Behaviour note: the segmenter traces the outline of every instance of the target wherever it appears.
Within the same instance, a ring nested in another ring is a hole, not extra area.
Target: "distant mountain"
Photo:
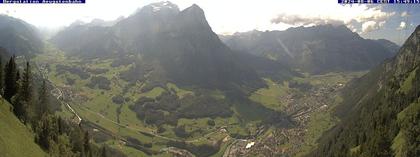
[[[119,41],[112,31],[109,27],[85,25],[81,24],[74,24],[61,31],[59,31],[56,35],[51,38],[52,43],[61,49],[69,53],[74,54],[83,54],[84,57],[91,58],[95,58],[98,56],[108,56],[114,53],[118,53],[122,51]]]
[[[388,40],[384,39],[379,39],[377,40],[373,40],[376,42],[379,44],[380,44],[386,48],[391,52],[396,54],[398,51],[400,47],[400,46]]]
[[[234,50],[251,53],[252,54],[266,57],[291,66],[305,72],[316,73],[323,73],[337,71],[346,71],[367,70],[377,65],[385,59],[393,56],[398,46],[389,41],[383,40],[374,40],[364,39],[344,26],[321,25],[319,26],[290,28],[284,31],[268,31],[264,32],[258,31],[253,31],[242,33],[236,33],[231,36],[223,36],[222,38],[225,43]]]
[[[231,86],[242,85],[254,88],[265,86],[259,74],[268,74],[267,70],[270,69],[272,73],[277,73],[279,77],[284,79],[295,74],[284,66],[278,63],[268,61],[267,59],[241,53],[236,53],[222,43],[218,37],[211,29],[205,18],[204,12],[197,4],[180,11],[176,5],[169,2],[160,2],[147,5],[140,9],[134,14],[110,27],[104,27],[84,25],[72,26],[60,32],[51,41],[58,47],[70,53],[76,54],[85,58],[105,58],[109,57],[113,58],[127,54],[133,54],[140,56],[142,65],[136,71],[147,71],[147,69],[153,69],[152,75],[156,75],[155,80],[166,80],[173,81],[181,85],[195,85],[208,88],[227,88]],[[246,64],[245,60],[252,60],[257,63],[250,65]],[[274,70],[272,67],[278,67]]]
[[[43,43],[35,27],[19,19],[4,15],[0,15],[0,47],[6,49],[9,55],[15,54],[18,55],[32,55],[36,53],[40,53],[43,47]]]
[[[342,122],[327,133],[320,140],[320,146],[309,156],[330,156],[334,157],[357,156],[369,156],[373,157],[386,156],[392,156],[405,157],[420,156],[420,102],[420,26],[417,27],[414,33],[408,38],[395,57],[378,66],[361,78],[350,83],[343,92],[344,101],[337,109],[337,115],[341,117]]]

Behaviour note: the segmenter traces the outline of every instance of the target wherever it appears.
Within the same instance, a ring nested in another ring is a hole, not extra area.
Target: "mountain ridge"
[[[75,54],[89,60],[98,57],[109,58],[120,57],[129,54],[139,55],[142,61],[154,67],[163,67],[153,73],[160,76],[165,80],[165,77],[181,85],[196,85],[208,88],[229,88],[235,84],[245,85],[253,89],[265,86],[263,82],[258,75],[259,71],[275,70],[279,78],[285,79],[289,76],[296,74],[285,66],[277,63],[264,63],[266,59],[257,59],[260,66],[243,64],[244,59],[251,57],[247,54],[235,53],[219,39],[216,33],[213,32],[206,19],[204,11],[195,4],[181,11],[180,12],[177,6],[169,2],[160,2],[151,4],[143,7],[134,14],[122,20],[110,27],[87,26],[81,25],[74,27],[70,27],[58,33],[51,41],[59,48],[71,54]],[[277,69],[269,68],[268,66],[280,67]]]
[[[225,44],[235,50],[267,57],[303,71],[315,74],[342,71],[353,71],[366,70],[377,65],[385,59],[393,56],[397,46],[388,41],[382,45],[383,40],[379,41],[364,39],[343,25],[338,26],[328,25],[321,25],[310,27],[301,27],[289,28],[283,31],[254,31],[242,33],[236,33],[231,36],[223,36],[222,38]]]
[[[19,19],[5,15],[0,15],[0,46],[6,49],[10,54],[5,54],[5,58],[14,54],[17,55],[23,55],[32,56],[37,53],[41,52],[43,48],[43,42],[39,36],[37,29],[33,26]]]

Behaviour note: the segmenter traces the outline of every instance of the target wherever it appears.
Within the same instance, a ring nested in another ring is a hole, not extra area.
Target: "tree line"
[[[54,114],[50,107],[52,105],[49,99],[50,95],[47,82],[46,80],[42,79],[41,83],[34,81],[31,64],[27,61],[21,73],[21,71],[16,63],[16,57],[13,56],[3,65],[1,57],[0,61],[0,75],[0,95],[11,104],[13,112],[21,121],[23,123],[29,127],[35,135],[34,141],[51,157],[99,157],[116,156],[115,151],[106,146],[100,146],[90,141],[92,141],[88,131],[84,130],[81,126],[70,122]],[[117,156],[124,156],[124,155],[117,153]]]

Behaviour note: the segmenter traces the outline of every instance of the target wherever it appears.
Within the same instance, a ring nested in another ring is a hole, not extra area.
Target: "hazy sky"
[[[335,24],[344,24],[354,31],[365,37],[372,38],[385,38],[401,44],[406,37],[407,37],[420,22],[420,5],[405,5],[401,4],[395,5],[343,5],[337,4],[337,0],[256,0],[172,0],[172,2],[178,5],[181,10],[195,3],[204,9],[207,19],[215,32],[221,34],[228,34],[253,30],[283,30],[290,27],[301,26],[307,26],[330,23]],[[86,4],[19,4],[4,4],[0,5],[0,13],[5,14],[22,19],[38,27],[57,27],[66,26],[77,20],[89,21],[95,18],[107,20],[112,20],[122,16],[128,16],[143,6],[155,2],[160,2],[155,0],[86,0]]]

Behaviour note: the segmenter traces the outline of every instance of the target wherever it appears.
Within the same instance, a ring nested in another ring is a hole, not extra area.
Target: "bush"
[[[215,121],[213,120],[208,120],[207,123],[209,126],[215,126]]]
[[[125,101],[124,97],[120,95],[117,95],[112,97],[112,101],[117,104],[123,104]]]
[[[209,117],[213,118],[218,117],[227,117],[232,116],[233,112],[228,104],[224,101],[215,99],[209,96],[204,95],[198,96],[187,96],[181,99],[179,99],[177,95],[168,92],[164,92],[159,96],[155,99],[147,98],[141,98],[136,101],[135,105],[129,108],[135,112],[136,112],[138,118],[146,121],[147,124],[152,124],[157,126],[165,124],[176,126],[179,118],[204,118]],[[208,124],[214,127],[215,123],[210,121]],[[163,111],[166,111],[170,114],[163,114]]]
[[[78,75],[81,79],[86,79],[90,77],[89,73],[88,73],[84,71],[80,68],[79,67],[75,67],[64,65],[56,65],[56,71],[58,75],[64,74],[65,72],[69,72],[69,73]]]
[[[85,70],[88,72],[96,75],[105,73],[109,71],[108,69],[100,69],[102,68],[92,69],[89,68]]]
[[[87,84],[87,86],[93,89],[94,88],[97,86],[100,89],[106,90],[110,90],[111,89],[110,86],[111,82],[105,77],[101,76],[95,76],[91,78],[90,83]]]
[[[70,85],[74,85],[75,83],[75,79],[67,78],[66,77],[67,84]]]
[[[163,133],[167,130],[163,127],[161,126],[159,127],[158,128],[157,133],[161,134],[159,133]]]
[[[174,141],[170,141],[167,145],[169,146],[176,147],[178,148],[187,150],[197,156],[204,157],[212,156],[213,155],[218,152],[220,148],[220,144],[218,144],[214,146],[206,144],[196,145],[184,142]]]
[[[146,73],[143,68],[139,65],[139,66],[136,65],[131,67],[127,71],[121,72],[119,75],[120,78],[128,82],[132,82],[133,83],[137,81],[141,81],[144,80],[144,76]]]
[[[185,127],[183,126],[178,126],[177,128],[176,126],[173,130],[176,136],[183,138],[186,138],[190,136],[190,135],[189,133],[185,131]]]

